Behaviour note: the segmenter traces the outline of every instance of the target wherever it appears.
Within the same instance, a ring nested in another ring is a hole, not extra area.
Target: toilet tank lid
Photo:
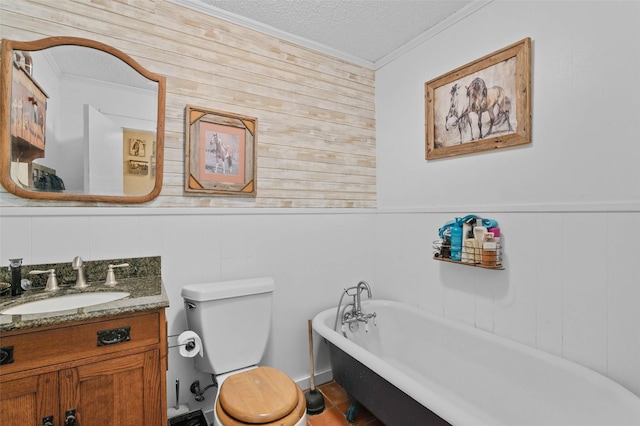
[[[271,292],[275,290],[275,284],[273,278],[267,277],[206,283],[192,284],[184,286],[181,293],[183,299],[195,301],[204,301],[221,299]]]

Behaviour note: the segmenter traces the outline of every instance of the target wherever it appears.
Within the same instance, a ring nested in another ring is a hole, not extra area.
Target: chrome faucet
[[[72,262],[72,268],[77,271],[77,278],[75,286],[72,288],[79,289],[84,289],[88,287],[86,272],[84,267],[82,258],[80,256],[76,256]]]
[[[362,310],[361,299],[361,293],[366,290],[369,300],[372,296],[371,288],[366,281],[360,281],[356,286],[345,289],[340,299],[336,313],[336,317],[333,329],[337,331],[338,318],[341,317],[342,332],[346,338],[346,331],[347,327],[352,331],[356,331],[359,327],[360,322],[365,323],[365,331],[368,332],[369,319],[373,321],[374,326],[376,326],[376,313],[365,314]],[[352,297],[352,302],[345,305],[341,308],[343,299],[345,295]]]
[[[362,291],[366,289],[367,291],[368,299],[371,299],[372,295],[370,287],[366,281],[361,281],[357,284],[356,289],[356,304],[355,306],[356,312],[362,312],[361,305],[361,295]]]

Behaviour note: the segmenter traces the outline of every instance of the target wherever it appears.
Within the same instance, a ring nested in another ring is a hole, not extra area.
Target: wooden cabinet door
[[[60,372],[60,415],[67,417],[69,410],[75,410],[75,416],[79,424],[83,426],[123,426],[162,425],[161,383],[162,375],[159,349],[140,353],[66,369]]]
[[[50,417],[54,425],[64,424],[54,417],[58,415],[58,372],[52,372],[10,381],[4,381],[0,383],[0,425],[5,426],[15,426],[34,425],[39,426],[45,424],[44,418]]]

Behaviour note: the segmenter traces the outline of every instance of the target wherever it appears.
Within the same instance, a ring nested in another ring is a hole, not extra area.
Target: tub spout
[[[365,289],[367,292],[368,299],[371,299],[372,295],[370,287],[366,281],[361,281],[357,284],[356,289],[356,310],[357,314],[362,312],[361,305],[361,294]]]

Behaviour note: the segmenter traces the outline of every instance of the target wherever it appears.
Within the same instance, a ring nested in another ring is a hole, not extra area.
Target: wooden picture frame
[[[429,160],[497,149],[531,142],[531,38],[526,38],[518,42],[483,57],[425,83],[425,116],[426,159]]]
[[[147,157],[146,150],[147,141],[142,139],[137,138],[130,138],[129,143],[129,155],[136,157]]]
[[[149,163],[145,161],[133,160],[129,160],[128,169],[129,174],[140,176],[147,176],[149,173]]]
[[[256,177],[257,141],[256,135],[257,118],[187,105],[186,111],[185,170],[185,193],[193,195],[214,195],[255,197],[257,193]]]

